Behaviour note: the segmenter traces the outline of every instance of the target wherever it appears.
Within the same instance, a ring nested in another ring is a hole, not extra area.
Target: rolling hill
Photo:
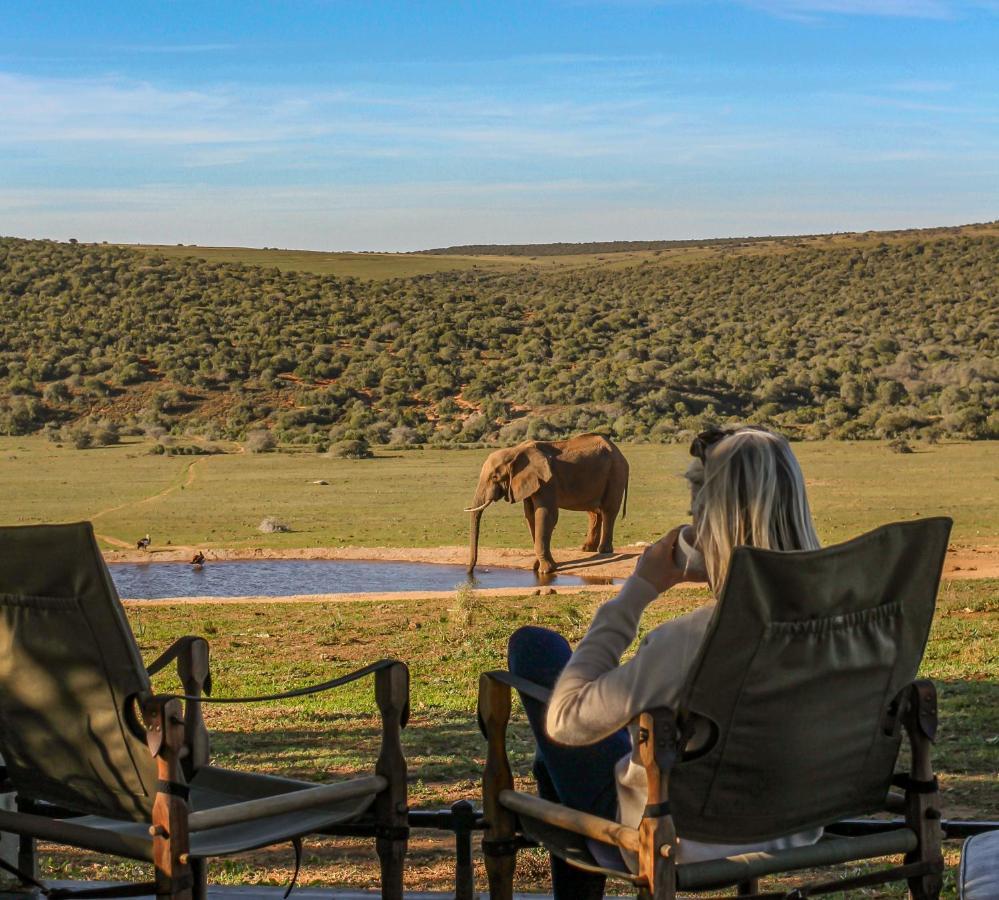
[[[241,438],[253,429],[269,429],[280,441],[323,448],[334,442],[473,444],[599,429],[624,440],[673,441],[712,420],[768,422],[798,437],[995,437],[999,428],[995,404],[999,227],[971,226],[962,229],[778,239],[544,255],[544,264],[501,247],[506,255],[350,254],[354,257],[391,257],[389,276],[338,272],[337,255],[197,248],[141,248],[0,238],[0,434],[45,430],[54,437],[100,442],[124,427]],[[436,260],[433,271],[405,268]]]

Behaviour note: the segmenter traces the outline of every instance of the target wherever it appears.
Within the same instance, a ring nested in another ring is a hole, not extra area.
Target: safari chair
[[[374,837],[381,866],[382,898],[402,899],[404,861],[408,839],[406,768],[399,737],[408,717],[408,670],[404,664],[387,659],[324,683],[262,698],[211,698],[208,644],[200,637],[183,637],[146,669],[89,523],[62,525],[0,528],[0,752],[6,765],[7,790],[17,791],[18,812],[0,812],[0,831],[21,835],[18,866],[3,866],[49,896],[139,896],[200,900],[206,896],[206,860],[285,842],[295,844],[297,873],[303,835],[321,833]],[[202,703],[285,699],[330,689],[372,674],[382,725],[381,750],[371,773],[325,785],[222,769],[209,764],[208,737],[202,715]],[[34,839],[154,863],[155,882],[52,892],[36,880]],[[149,677],[175,660],[184,695],[156,694]]]
[[[938,723],[933,683],[915,679],[929,633],[951,520],[938,518],[885,526],[849,542],[817,551],[779,552],[742,547],[735,549],[724,589],[676,708],[658,708],[642,713],[637,724],[640,755],[647,774],[648,806],[637,830],[515,790],[504,743],[514,687],[545,703],[551,693],[504,671],[483,673],[479,688],[479,720],[488,744],[483,783],[485,830],[483,848],[492,900],[510,900],[518,848],[538,844],[574,866],[630,881],[644,900],[737,887],[741,896],[800,898],[906,879],[912,898],[938,898],[943,870],[939,802],[929,751]],[[726,845],[752,844],[886,810],[905,813],[905,826],[859,837],[836,837],[828,832],[814,845],[677,865],[677,837]],[[757,893],[760,876],[902,854],[902,863],[853,877],[800,884],[795,890]],[[587,838],[638,856],[638,873],[601,867],[588,848]],[[910,748],[909,772],[894,773],[904,729]],[[694,749],[693,733],[707,737]]]

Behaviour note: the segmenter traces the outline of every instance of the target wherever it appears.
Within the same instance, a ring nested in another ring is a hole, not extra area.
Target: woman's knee
[[[508,667],[511,672],[546,685],[553,682],[572,654],[571,647],[563,636],[552,630],[537,626],[523,626],[515,631],[511,636],[508,643]]]

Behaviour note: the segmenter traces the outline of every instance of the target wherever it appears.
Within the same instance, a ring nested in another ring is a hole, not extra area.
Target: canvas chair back
[[[121,603],[99,551],[89,522],[74,524],[0,528],[0,750],[17,793],[24,798],[58,804],[80,812],[140,821],[149,819],[156,783],[155,768],[135,715],[133,698],[150,692],[150,683]]]
[[[951,520],[936,518],[885,526],[849,542],[817,551],[779,552],[742,547],[735,549],[722,595],[680,700],[681,716],[707,719],[716,737],[707,750],[677,765],[670,778],[670,800],[679,834],[690,839],[733,844],[765,840],[883,809],[901,740],[901,729],[892,708],[896,695],[915,679],[931,624]]]

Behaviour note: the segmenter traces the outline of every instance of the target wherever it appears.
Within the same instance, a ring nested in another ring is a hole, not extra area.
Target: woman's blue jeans
[[[612,820],[617,816],[617,799],[614,769],[617,762],[631,752],[631,740],[625,728],[593,745],[571,747],[555,743],[547,735],[545,727],[546,709],[542,702],[520,695],[536,742],[536,755],[533,769],[540,797]],[[508,646],[508,667],[510,672],[551,689],[571,656],[571,648],[565,638],[550,629],[533,626],[519,628],[511,637]],[[605,877],[577,869],[552,855],[551,861],[553,890],[556,900],[598,900],[603,897]]]

